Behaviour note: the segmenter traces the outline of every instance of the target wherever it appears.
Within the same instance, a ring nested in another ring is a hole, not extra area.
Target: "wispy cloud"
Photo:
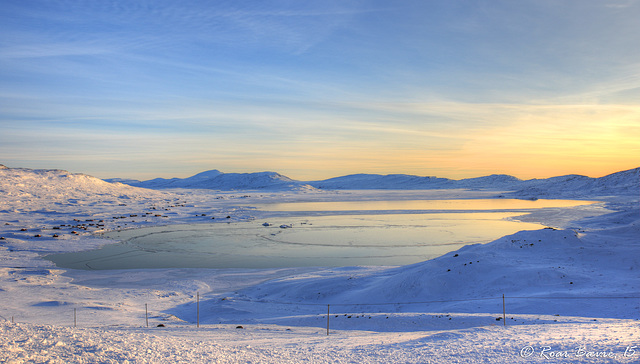
[[[205,168],[287,169],[320,175],[361,172],[433,174],[429,171],[454,171],[452,177],[498,171],[512,174],[522,164],[544,166],[552,155],[556,171],[580,164],[580,152],[599,165],[631,162],[625,155],[635,155],[640,91],[639,2],[497,1],[489,6],[464,2],[401,2],[390,5],[367,1],[306,2],[125,0],[79,2],[62,0],[6,3],[0,16],[0,149],[1,154],[15,160],[37,159],[38,153],[80,163],[96,158],[113,167],[125,160],[171,161],[177,169],[183,164]]]
[[[38,5],[32,4],[15,5],[6,9],[7,13],[24,19],[21,31],[32,34],[36,32],[45,36],[48,41],[66,41],[73,39],[86,43],[98,40],[109,43],[110,39],[133,48],[150,50],[161,47],[170,48],[189,44],[195,41],[203,47],[224,46],[245,49],[266,48],[295,53],[303,52],[324,39],[340,28],[348,26],[354,16],[372,10],[364,7],[360,2],[286,3],[276,1],[217,2],[213,3],[197,1],[178,2],[174,1],[158,1],[150,2],[134,0],[130,1],[114,1],[79,2],[54,1]]]

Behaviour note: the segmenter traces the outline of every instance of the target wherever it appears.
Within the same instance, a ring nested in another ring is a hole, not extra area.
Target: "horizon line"
[[[469,177],[458,178],[444,177],[436,175],[421,175],[406,173],[376,173],[360,172],[352,173],[319,179],[300,179],[294,178],[289,175],[273,170],[267,170],[247,172],[224,172],[215,168],[205,170],[191,174],[185,177],[155,177],[148,179],[144,179],[115,177],[101,178],[85,172],[74,172],[64,168],[41,168],[19,167],[11,167],[0,162],[0,165],[10,169],[18,169],[63,171],[74,174],[82,174],[91,176],[103,180],[112,180],[116,179],[129,180],[136,180],[142,182],[157,179],[174,179],[172,178],[182,179],[189,178],[202,173],[213,171],[217,171],[223,174],[244,174],[267,173],[276,173],[298,182],[318,182],[343,177],[360,175],[381,176],[390,176],[399,175],[423,178],[438,178],[458,181],[463,180],[493,176],[506,176],[513,177],[522,181],[568,176],[582,176],[590,178],[600,178],[615,174],[640,168],[640,166],[619,170],[596,177],[577,173],[572,173],[548,176],[540,176],[532,178],[523,178],[507,173],[492,173]]]

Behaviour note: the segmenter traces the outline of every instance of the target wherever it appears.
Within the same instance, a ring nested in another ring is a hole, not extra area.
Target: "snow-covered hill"
[[[353,190],[364,189],[432,189],[451,188],[454,181],[446,178],[428,177],[424,177],[402,174],[381,175],[377,174],[354,174],[350,175],[332,178],[326,180],[309,182],[310,185],[320,189],[332,190],[349,189]]]
[[[3,166],[0,170],[0,194],[10,201],[14,201],[22,206],[28,205],[42,208],[46,205],[59,204],[69,204],[99,200],[118,200],[142,197],[161,196],[158,191],[146,190],[119,183],[110,183],[91,176],[79,173],[71,173],[67,171],[54,169],[40,169],[10,168]]]
[[[522,181],[513,176],[503,175],[495,175],[457,180],[435,177],[422,177],[413,175],[401,174],[391,174],[387,175],[371,174],[354,174],[320,181],[307,182],[311,185],[317,188],[331,190],[346,190],[351,189],[355,190],[368,189],[405,189],[409,190],[428,189],[453,189],[457,188],[476,189],[508,189],[518,185]]]
[[[640,184],[640,167],[598,178],[593,178],[580,175],[570,175],[539,179],[522,180],[508,175],[495,175],[457,180],[435,177],[424,177],[402,174],[381,175],[377,174],[355,174],[318,181],[297,181],[275,172],[237,173],[224,173],[217,170],[206,171],[184,179],[178,178],[165,179],[160,178],[144,181],[120,179],[107,179],[108,182],[119,182],[133,186],[154,189],[182,188],[187,189],[207,189],[223,191],[244,190],[257,190],[288,191],[317,189],[328,190],[417,190],[440,189],[461,189],[507,191],[512,191],[508,196],[519,198],[573,198],[614,195],[636,195]]]
[[[568,175],[541,179],[521,180],[515,177],[507,175],[494,175],[456,180],[434,177],[423,177],[400,174],[383,175],[373,174],[357,174],[333,178],[321,181],[307,182],[316,188],[329,190],[370,189],[474,189],[514,191],[511,196],[519,198],[554,198],[587,196],[628,195],[637,194],[640,184],[640,167],[598,178],[593,178],[580,175]]]
[[[457,180],[453,183],[457,188],[480,189],[509,189],[522,183],[522,180],[509,175],[499,174],[495,174],[493,175]]]
[[[522,314],[534,313],[539,314],[588,317],[597,311],[598,317],[623,318],[635,318],[638,305],[636,301],[611,301],[608,305],[601,302],[571,300],[586,296],[617,297],[636,296],[640,289],[640,279],[636,270],[640,265],[640,256],[634,253],[639,246],[634,236],[640,236],[640,226],[637,219],[630,219],[625,226],[616,230],[617,242],[615,248],[602,245],[602,241],[615,236],[608,231],[582,236],[574,231],[549,229],[519,232],[486,244],[469,245],[434,259],[414,264],[363,275],[348,269],[332,276],[320,275],[316,273],[278,279],[241,291],[237,295],[226,297],[227,302],[236,299],[257,302],[297,302],[304,304],[376,305],[388,303],[433,302],[421,305],[440,312],[499,312],[502,301],[494,299],[503,295],[519,298],[510,300],[510,312]],[[224,310],[228,305],[225,301],[214,301],[211,311]]]
[[[275,172],[237,173],[224,173],[217,170],[209,170],[187,178],[174,178],[168,179],[160,178],[144,181],[117,179],[107,179],[106,181],[120,182],[128,184],[132,186],[154,189],[169,189],[173,188],[196,189],[207,189],[223,191],[244,190],[263,190],[278,191],[314,189],[306,183],[294,180],[288,177]]]
[[[587,196],[594,198],[602,196],[638,196],[640,193],[640,167],[634,169],[618,172],[599,178],[592,178],[580,175],[570,175],[554,177],[546,179],[535,179],[524,181],[519,185],[515,185],[516,191],[509,195],[520,198],[579,198]]]
[[[110,242],[105,239],[92,238],[93,233],[132,227],[153,226],[179,222],[183,223],[211,221],[213,217],[230,217],[225,221],[235,221],[246,218],[242,209],[234,206],[227,208],[225,203],[233,205],[233,200],[212,194],[192,193],[186,195],[135,187],[119,183],[110,183],[88,175],[53,169],[9,168],[2,166],[0,172],[0,249],[52,252],[62,252],[93,248]]]

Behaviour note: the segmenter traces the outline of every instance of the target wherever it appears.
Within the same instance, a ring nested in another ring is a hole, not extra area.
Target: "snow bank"
[[[517,362],[592,363],[634,363],[639,359],[637,336],[638,324],[604,319],[595,331],[591,323],[556,322],[549,324],[502,327],[498,325],[459,330],[420,331],[401,333],[380,333],[361,331],[334,331],[328,337],[323,330],[304,328],[290,328],[272,325],[247,326],[237,330],[233,325],[204,326],[199,329],[191,328],[79,328],[22,324],[0,323],[3,339],[0,343],[0,359],[8,363],[36,362],[51,363],[318,363],[509,363]]]
[[[388,304],[395,304],[395,310],[427,309],[436,312],[501,312],[502,306],[501,295],[509,297],[509,312],[523,314],[540,314],[570,316],[625,318],[637,318],[638,299],[626,299],[621,297],[637,297],[640,290],[640,258],[636,253],[640,247],[640,242],[630,236],[640,233],[636,225],[614,233],[578,234],[574,231],[548,229],[521,232],[501,238],[489,244],[471,245],[432,260],[411,265],[363,274],[348,268],[332,270],[276,279],[241,291],[225,300],[247,300],[251,302],[288,302],[304,304],[364,305],[376,310],[388,309]],[[620,237],[614,247],[608,246],[601,241],[608,234]],[[210,310],[217,311],[216,305],[223,307],[228,303],[218,300]]]

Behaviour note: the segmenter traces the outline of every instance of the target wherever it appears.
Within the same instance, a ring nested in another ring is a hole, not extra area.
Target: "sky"
[[[431,1],[331,0],[323,1],[79,0],[0,0],[0,163],[10,167],[67,169],[104,178],[186,177],[212,168],[227,172],[275,171],[299,180],[318,180],[354,173],[399,173],[460,179],[502,173],[526,179],[578,173],[595,177],[640,166],[640,0],[435,0]]]

